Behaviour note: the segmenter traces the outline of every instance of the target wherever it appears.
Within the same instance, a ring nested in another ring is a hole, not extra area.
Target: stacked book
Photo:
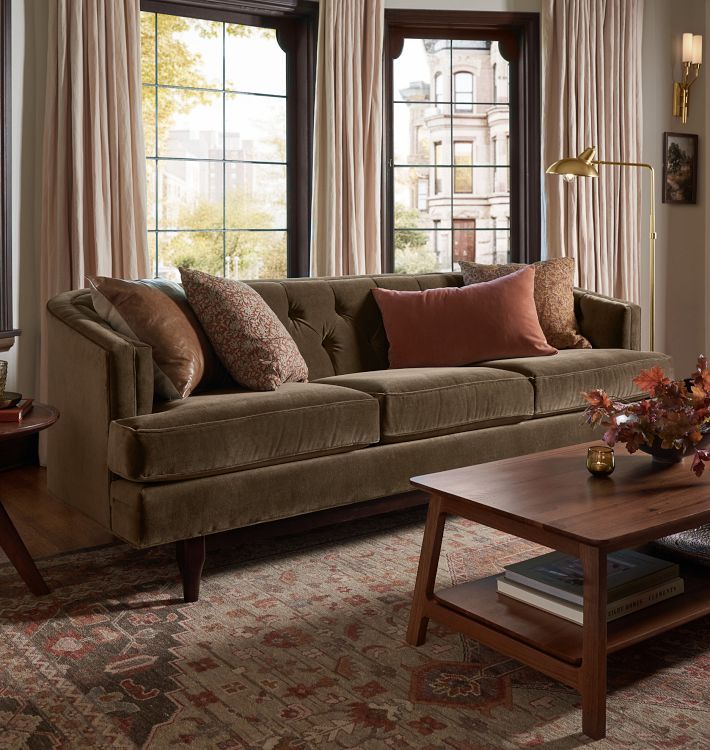
[[[32,410],[33,399],[29,398],[25,399],[22,399],[17,403],[14,406],[0,409],[0,422],[21,422],[24,418]]]
[[[497,585],[498,592],[580,625],[583,621],[583,571],[580,559],[558,552],[553,552],[526,561],[506,566],[504,574],[498,578]],[[607,620],[611,621],[682,593],[684,589],[683,579],[679,575],[679,565],[629,549],[607,555]]]

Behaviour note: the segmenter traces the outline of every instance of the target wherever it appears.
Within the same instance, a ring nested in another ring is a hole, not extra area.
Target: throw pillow
[[[243,282],[217,277],[195,270],[180,268],[183,285],[189,302],[211,341],[218,355],[232,377],[244,387],[257,391],[274,390],[283,382],[308,380],[307,366],[295,342],[279,319],[259,294]]]
[[[541,326],[549,344],[559,349],[580,348],[591,348],[591,343],[578,332],[574,308],[574,298],[573,291],[575,262],[573,258],[555,258],[531,264],[535,269],[535,302]],[[490,281],[512,273],[527,266],[523,264],[513,263],[498,265],[488,265],[465,261],[459,261],[465,285]]]
[[[507,276],[488,282],[469,286],[440,288],[416,292],[373,289],[373,294],[381,311],[389,345],[390,368],[453,366],[469,364],[480,361],[513,357],[553,355],[558,351],[548,344],[540,326],[534,302],[535,268],[528,267]]]
[[[94,310],[117,332],[151,346],[154,366],[154,386],[156,397],[164,399],[186,398],[199,385],[217,387],[224,384],[227,378],[206,336],[188,303],[182,288],[176,283],[160,279],[131,281],[100,276],[88,278]]]

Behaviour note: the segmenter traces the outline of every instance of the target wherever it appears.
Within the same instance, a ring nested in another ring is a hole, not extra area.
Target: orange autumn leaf
[[[654,367],[644,370],[635,378],[632,381],[642,390],[654,396],[657,387],[669,384],[670,381],[660,367],[654,365]]]
[[[703,404],[707,396],[706,392],[703,388],[698,385],[693,385],[691,388],[691,392],[693,401],[696,406]]]
[[[598,407],[605,409],[610,409],[613,405],[611,400],[606,392],[600,389],[595,389],[588,392],[582,392],[582,395],[591,406]]]

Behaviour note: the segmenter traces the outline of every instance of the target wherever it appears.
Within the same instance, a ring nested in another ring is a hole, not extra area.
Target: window
[[[417,195],[417,208],[421,211],[425,211],[427,207],[428,196],[429,192],[429,180],[426,178],[419,178],[417,185],[418,194]]]
[[[473,112],[474,90],[474,78],[472,73],[468,72],[458,72],[454,74],[454,110],[457,112]]]
[[[443,78],[442,74],[438,73],[434,77],[434,101],[438,103],[444,101],[443,84]]]
[[[506,261],[529,262],[540,258],[539,20],[537,14],[385,10],[385,44],[386,150],[384,200],[386,215],[383,229],[384,269],[409,272],[454,270],[457,259],[475,256],[478,262],[487,263]],[[432,191],[424,205],[421,194],[412,188],[412,174],[429,175]],[[416,127],[417,141],[431,144],[429,150],[414,152],[410,144]],[[430,101],[423,100],[421,82],[429,83]],[[514,159],[508,157],[508,140]]]
[[[441,193],[443,189],[442,170],[439,169],[439,165],[443,164],[443,148],[441,142],[435,142],[434,145],[434,190],[435,194]]]
[[[454,146],[454,193],[473,193],[473,143],[469,142],[455,141]]]
[[[155,276],[178,279],[177,266],[184,265],[232,278],[275,278],[308,274],[310,128],[308,111],[300,113],[299,96],[309,109],[307,94],[312,84],[308,17],[275,17],[211,12],[209,19],[172,15],[160,12],[163,3],[143,1],[141,17],[141,44],[143,87],[143,114],[147,161],[149,246],[154,252]]]

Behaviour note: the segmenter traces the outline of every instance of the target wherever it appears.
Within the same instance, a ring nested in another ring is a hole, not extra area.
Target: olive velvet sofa
[[[640,311],[636,305],[575,289],[578,326],[594,349],[561,351],[554,356],[484,362],[465,367],[388,370],[388,345],[379,311],[371,292],[376,286],[400,290],[418,290],[463,284],[460,273],[411,276],[393,275],[250,282],[288,328],[309,366],[309,383],[287,383],[274,392],[251,392],[238,387],[194,394],[181,401],[158,402],[154,400],[151,348],[113,331],[93,310],[90,293],[85,290],[62,293],[48,303],[49,401],[60,409],[61,419],[48,435],[47,458],[49,490],[137,548],[175,542],[186,602],[197,600],[207,535],[304,515],[353,504],[382,511],[384,499],[410,492],[410,476],[577,443],[591,438],[582,418],[582,390],[601,387],[622,400],[637,397],[632,379],[642,368],[658,364],[669,371],[672,365],[666,355],[640,351]]]

